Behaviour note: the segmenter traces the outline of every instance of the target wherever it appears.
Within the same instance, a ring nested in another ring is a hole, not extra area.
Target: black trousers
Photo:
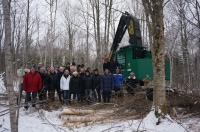
[[[34,105],[35,107],[36,103],[37,92],[26,92],[25,103],[25,107],[28,108],[28,102],[30,101],[31,95],[32,93],[32,100],[31,98],[32,104],[33,107]]]
[[[38,91],[39,99],[41,101],[48,99],[47,98],[47,90],[46,89],[42,89]]]
[[[104,91],[102,92],[103,96],[103,99],[104,103],[110,103],[111,91],[110,92],[106,91]]]
[[[56,89],[59,99],[59,101],[62,101],[61,97],[61,93],[60,88],[58,88]]]
[[[51,101],[55,101],[55,89],[52,89],[48,90],[48,100]]]

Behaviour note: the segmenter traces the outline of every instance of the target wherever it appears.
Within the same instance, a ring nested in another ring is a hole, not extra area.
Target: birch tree
[[[16,97],[15,95],[14,88],[12,83],[13,83],[12,67],[11,48],[11,28],[10,11],[10,2],[9,4],[8,0],[2,0],[3,12],[4,19],[5,31],[5,38],[4,42],[5,48],[5,56],[6,74],[6,85],[8,93],[9,101],[10,120],[10,124],[11,132],[17,132],[18,130],[18,124],[15,122],[17,122],[15,106],[16,103],[15,98]]]
[[[151,45],[152,58],[154,78],[154,91],[153,96],[154,94],[153,101],[153,107],[155,107],[155,115],[156,117],[165,116],[167,113],[166,97],[165,86],[165,53],[164,34],[164,21],[163,23],[164,14],[163,16],[164,1],[156,0],[142,0],[142,4],[143,4],[146,15],[146,18],[150,20],[148,22],[147,20],[150,29],[149,30],[152,34],[151,38],[150,38],[152,42]]]

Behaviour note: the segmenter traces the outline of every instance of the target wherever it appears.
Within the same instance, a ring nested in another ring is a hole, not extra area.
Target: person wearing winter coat
[[[116,71],[113,75],[114,87],[115,92],[119,91],[121,86],[122,86],[123,82],[123,76],[120,72],[120,71],[119,67],[116,67]]]
[[[57,78],[55,70],[52,66],[50,69],[49,77],[50,81],[49,82],[49,86],[47,90],[48,92],[48,100],[51,101],[55,101],[55,89],[56,91],[58,86],[57,83]]]
[[[64,71],[64,67],[60,67],[58,73],[57,74],[57,78],[56,76],[57,80],[57,89],[56,89],[59,99],[59,101],[62,101],[61,97],[61,93],[60,88],[61,90],[60,86],[60,82],[62,75],[63,77]]]
[[[101,96],[100,83],[100,78],[99,74],[98,69],[96,69],[94,70],[93,81],[93,87],[94,93],[96,89],[98,97],[98,102],[101,102]]]
[[[35,102],[36,103],[37,92],[42,88],[42,80],[39,73],[36,72],[35,66],[31,66],[30,71],[30,72],[25,75],[23,81],[23,89],[26,93],[25,101],[25,105],[24,107],[27,111],[28,107],[28,102],[31,96],[32,93],[32,107],[35,107],[36,106]]]
[[[108,58],[106,56],[104,59],[103,67],[103,71],[105,71],[105,69],[108,69],[110,72],[110,62],[108,62]]]
[[[65,68],[65,70],[71,71],[70,70],[70,63],[68,61],[67,64]]]
[[[89,71],[86,70],[85,73],[84,83],[85,93],[86,99],[89,104],[92,100],[92,95],[93,83],[92,76],[91,76]]]
[[[79,103],[80,101],[80,94],[82,90],[80,84],[80,78],[78,76],[78,72],[74,71],[76,72],[73,72],[73,76],[70,81],[70,91],[73,95],[73,99],[75,99],[77,97]]]
[[[109,74],[109,70],[110,69],[106,68],[104,73],[105,74],[101,76],[100,81],[100,87],[103,92],[102,91],[103,99],[104,103],[110,103],[111,92],[114,86],[113,82],[114,83],[112,74]]]
[[[49,86],[49,80],[50,82],[49,77],[47,73],[45,73],[45,68],[43,67],[41,67],[39,73],[42,80],[42,89],[38,91],[39,100],[42,101],[46,100],[47,98],[47,90]]]
[[[117,61],[115,57],[114,57],[110,64],[110,72],[113,73],[114,73],[117,67],[119,67],[119,63]]]
[[[82,103],[83,101],[83,99],[85,95],[85,89],[84,84],[85,86],[84,82],[85,84],[84,80],[85,76],[85,72],[84,68],[81,68],[80,71],[79,75],[80,81],[80,90],[81,88],[80,97]]]
[[[70,78],[71,78],[69,74],[69,71],[67,70],[65,70],[63,75],[60,80],[60,89],[63,93],[63,99],[65,103],[68,103],[70,98],[69,95],[71,94],[69,93],[70,87]]]
[[[22,64],[20,69],[17,70],[17,73],[18,79],[20,83],[19,84],[20,98],[19,98],[21,102],[21,100],[23,90],[22,85],[24,77],[24,75],[28,73],[29,71],[30,73],[30,69],[27,69],[26,67],[26,63]],[[18,103],[18,100],[17,101]]]
[[[132,72],[131,71],[130,76],[125,80],[127,81],[125,81],[128,86],[126,90],[127,90],[128,93],[134,95],[135,93],[134,88],[136,88],[136,84],[140,83],[139,82],[136,78],[134,73]]]

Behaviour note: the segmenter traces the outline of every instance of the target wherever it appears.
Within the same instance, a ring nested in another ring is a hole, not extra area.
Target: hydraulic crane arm
[[[118,26],[114,39],[113,44],[112,44],[108,60],[108,62],[110,62],[112,58],[113,54],[117,49],[119,47],[119,43],[120,43],[127,29],[128,29],[129,37],[129,42],[130,44],[141,45],[142,47],[141,34],[139,25],[139,21],[134,17],[127,12],[126,12],[121,16]]]

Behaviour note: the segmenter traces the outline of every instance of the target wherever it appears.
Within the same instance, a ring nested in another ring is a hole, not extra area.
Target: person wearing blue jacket
[[[113,78],[112,74],[109,74],[109,69],[107,68],[105,68],[104,73],[105,74],[101,75],[100,81],[100,85],[102,92],[103,90],[102,94],[104,103],[110,103],[111,92],[114,86],[113,82]]]
[[[122,86],[123,82],[123,76],[120,71],[119,67],[116,67],[115,73],[113,75],[114,84],[114,88],[115,92],[119,91],[121,86]]]

